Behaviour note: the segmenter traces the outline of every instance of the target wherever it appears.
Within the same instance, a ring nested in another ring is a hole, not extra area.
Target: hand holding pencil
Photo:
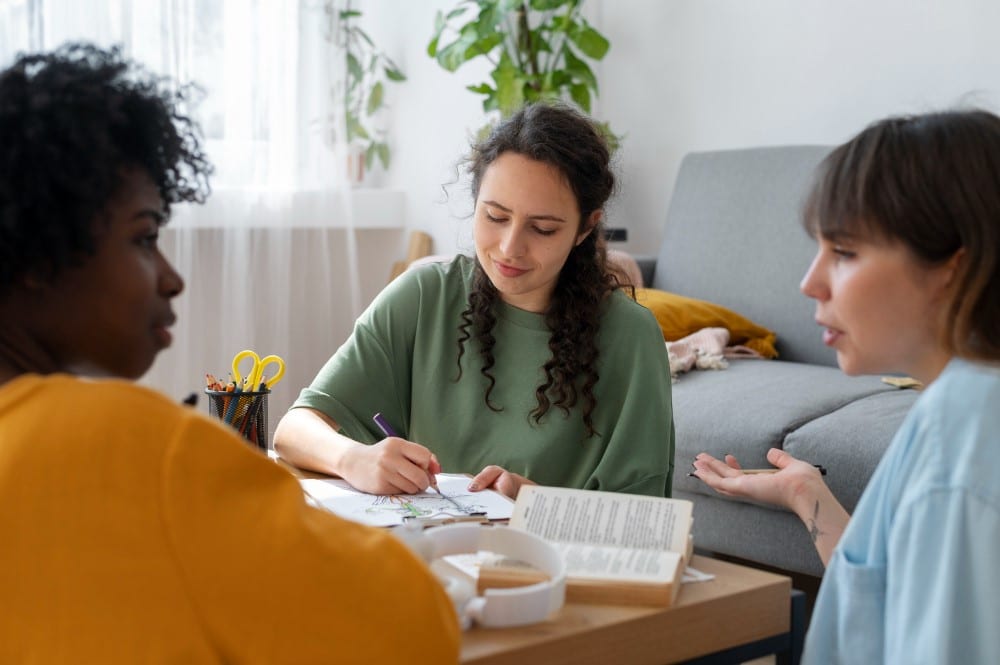
[[[372,445],[357,444],[343,457],[341,475],[357,489],[374,494],[415,494],[435,485],[435,475],[441,471],[441,467],[433,453],[423,445],[399,437],[386,419],[377,414],[379,418],[373,418],[386,438]]]

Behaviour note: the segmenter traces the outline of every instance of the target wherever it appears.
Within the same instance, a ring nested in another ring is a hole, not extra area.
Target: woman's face
[[[161,253],[157,245],[159,230],[163,222],[163,202],[154,183],[142,171],[127,171],[118,194],[108,203],[108,223],[97,222],[96,254],[83,259],[82,265],[64,270],[52,282],[41,287],[36,311],[39,315],[36,327],[57,368],[74,373],[138,378],[151,366],[158,352],[170,345],[172,339],[168,328],[176,321],[170,302],[183,288],[183,281]]]
[[[560,171],[550,165],[510,151],[500,155],[484,172],[476,202],[474,229],[476,252],[480,263],[504,302],[524,310],[541,313],[547,309],[561,270],[571,250],[587,236],[601,213],[596,211],[580,234],[580,213],[574,193]]]
[[[816,300],[816,322],[824,328],[823,342],[837,351],[838,364],[848,375],[900,372],[927,382],[932,381],[947,363],[949,355],[939,339],[948,302],[948,286],[954,271],[955,259],[941,266],[932,267],[920,262],[903,243],[845,237],[834,239],[820,239],[817,253],[800,286],[803,293]]]

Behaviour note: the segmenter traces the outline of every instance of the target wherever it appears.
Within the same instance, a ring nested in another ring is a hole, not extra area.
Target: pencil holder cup
[[[205,392],[208,397],[210,415],[218,418],[236,429],[242,437],[262,451],[267,452],[267,403],[268,391],[248,392],[231,392],[207,390]]]

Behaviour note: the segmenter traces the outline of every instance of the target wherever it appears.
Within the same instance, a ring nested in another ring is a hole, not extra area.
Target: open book
[[[522,485],[508,526],[539,535],[556,545],[566,559],[568,569],[567,600],[574,602],[668,606],[676,599],[685,567],[692,551],[691,526],[693,505],[690,501],[617,493]],[[476,561],[448,559],[451,564],[471,575],[477,575],[478,588],[517,586],[538,581],[545,576],[524,563],[484,553]]]

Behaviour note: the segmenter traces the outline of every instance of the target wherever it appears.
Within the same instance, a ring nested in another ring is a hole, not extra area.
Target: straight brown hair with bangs
[[[847,143],[835,149],[820,166],[817,179],[805,206],[803,224],[811,235],[833,240],[847,236],[903,244],[921,261],[937,266],[963,250],[946,319],[952,324],[943,332],[943,343],[949,352],[966,358],[993,361],[1000,360],[1000,118],[984,110],[957,110],[909,116],[891,117],[872,124]]]

